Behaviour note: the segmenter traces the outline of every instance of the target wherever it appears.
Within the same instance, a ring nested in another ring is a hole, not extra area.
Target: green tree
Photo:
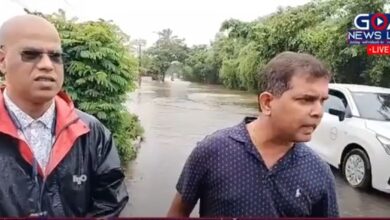
[[[263,68],[264,64],[277,54],[284,51],[294,51],[311,53],[324,61],[334,74],[334,81],[346,83],[375,84],[374,85],[390,86],[390,76],[386,74],[390,68],[388,57],[368,56],[364,46],[349,46],[346,39],[348,29],[353,28],[353,21],[356,15],[362,13],[386,12],[389,7],[389,0],[372,0],[368,1],[362,0],[314,0],[302,6],[295,7],[279,8],[277,12],[259,18],[251,22],[244,22],[234,19],[230,19],[223,22],[215,40],[207,50],[201,53],[208,54],[214,59],[199,59],[199,63],[206,66],[212,64],[216,67],[214,71],[219,74],[218,82],[222,82],[228,88],[252,90],[256,90],[258,86],[259,74]],[[196,60],[197,54],[190,54],[189,60]],[[199,66],[196,62],[192,62],[190,67]],[[191,75],[196,75],[197,71],[193,71]]]
[[[206,45],[200,45],[192,47],[189,51],[188,57],[185,61],[186,68],[191,70],[185,71],[184,75],[184,79],[191,81],[206,83],[216,83],[218,79],[218,70],[213,59],[213,54]]]
[[[61,11],[50,15],[44,15],[40,13],[34,13],[45,17],[55,24],[61,36],[63,49],[67,57],[65,64],[65,72],[66,76],[64,85],[65,89],[70,95],[79,109],[87,112],[97,117],[107,127],[111,130],[118,145],[118,148],[122,161],[127,161],[135,157],[137,151],[131,142],[142,134],[142,129],[136,116],[129,113],[123,104],[126,101],[128,92],[134,90],[134,80],[137,66],[137,62],[134,56],[129,52],[129,38],[113,23],[105,20],[82,22],[78,22],[74,19],[70,20],[66,19],[64,12]]]
[[[173,35],[173,31],[170,29],[165,29],[159,32],[158,31],[159,38],[152,47],[148,49],[147,53],[152,58],[152,64],[150,68],[153,73],[162,75],[161,76],[164,82],[166,72],[173,62],[175,61],[183,63],[187,55],[188,50],[184,40],[179,38],[175,35]]]

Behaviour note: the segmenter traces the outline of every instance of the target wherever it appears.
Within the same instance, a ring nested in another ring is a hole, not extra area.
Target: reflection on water
[[[165,216],[175,192],[175,185],[185,160],[198,141],[206,135],[223,128],[237,124],[246,116],[257,115],[257,95],[243,92],[226,90],[220,86],[194,84],[177,80],[163,83],[144,78],[140,89],[130,94],[127,104],[128,110],[138,115],[145,130],[145,140],[141,146],[137,159],[130,164],[127,171],[127,184],[131,198],[129,203],[121,216],[144,217],[158,217]],[[339,196],[339,202],[344,216],[390,216],[390,200],[388,196],[376,193],[361,193],[346,185],[340,177],[336,175],[337,185]],[[197,216],[197,210],[193,210],[193,216]]]

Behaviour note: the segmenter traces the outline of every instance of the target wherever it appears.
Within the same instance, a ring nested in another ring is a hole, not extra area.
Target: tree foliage
[[[187,47],[183,39],[178,38],[176,35],[173,35],[173,31],[170,29],[164,29],[158,33],[159,37],[152,47],[147,50],[147,54],[151,59],[150,65],[148,68],[152,74],[159,75],[164,80],[166,72],[175,60],[176,61],[182,63],[185,59],[187,55]]]
[[[259,75],[265,63],[277,54],[284,51],[306,52],[312,54],[321,59],[329,66],[334,75],[335,82],[390,86],[390,78],[389,74],[390,66],[389,57],[367,56],[365,46],[349,46],[346,39],[348,29],[352,29],[354,17],[360,13],[386,12],[388,5],[388,0],[314,0],[306,4],[298,7],[279,8],[277,12],[259,18],[250,22],[244,22],[234,19],[225,20],[210,47],[202,46],[196,46],[190,49],[188,58],[186,60],[186,79],[199,82],[209,82],[207,78],[213,78],[212,82],[224,84],[228,88],[251,90],[258,90]]]
[[[183,78],[190,81],[206,83],[216,83],[218,79],[218,70],[212,55],[208,51],[208,45],[198,45],[200,46],[195,46],[189,50],[188,56],[184,63],[185,67],[183,75]]]
[[[49,15],[44,15],[40,13],[34,13],[45,17],[55,25],[61,35],[63,51],[66,55],[64,88],[74,101],[76,106],[81,110],[90,113],[96,117],[112,132],[117,144],[122,161],[127,161],[133,158],[137,151],[131,142],[143,133],[136,116],[129,113],[123,104],[127,98],[127,93],[135,88],[134,81],[136,74],[137,62],[135,58],[129,51],[129,37],[124,34],[117,26],[110,22],[102,20],[97,21],[79,22],[74,19],[66,19],[65,14],[61,12]]]

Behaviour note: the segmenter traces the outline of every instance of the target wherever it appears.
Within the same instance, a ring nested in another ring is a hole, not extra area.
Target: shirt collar
[[[245,117],[243,121],[232,129],[230,131],[229,136],[235,140],[244,143],[251,143],[251,141],[249,133],[245,125],[256,119],[255,117]]]
[[[51,129],[52,127],[55,115],[55,102],[53,101],[49,108],[40,118],[36,119],[36,120],[31,117],[20,109],[10,98],[8,95],[7,91],[5,88],[3,95],[4,93],[4,102],[6,106],[14,115],[20,123],[20,125],[23,129],[29,126],[32,122],[37,121],[39,121],[43,123],[47,128]]]
[[[242,142],[247,150],[253,153],[257,151],[251,140],[249,133],[247,129],[246,124],[247,124],[256,119],[256,117],[245,117],[243,121],[232,129],[230,131],[229,136],[233,139],[237,141]],[[310,152],[304,147],[305,143],[295,143],[292,150],[293,150],[293,155],[298,158],[306,155],[306,154]]]

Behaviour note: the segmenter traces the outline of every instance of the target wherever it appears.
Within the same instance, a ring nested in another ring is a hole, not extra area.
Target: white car
[[[308,144],[319,156],[335,168],[340,169],[347,182],[352,186],[358,188],[366,188],[371,186],[376,189],[390,194],[390,89],[386,88],[361,85],[343,84],[330,84],[329,89],[329,98],[324,104],[324,114],[321,122],[313,134],[312,139]]]

